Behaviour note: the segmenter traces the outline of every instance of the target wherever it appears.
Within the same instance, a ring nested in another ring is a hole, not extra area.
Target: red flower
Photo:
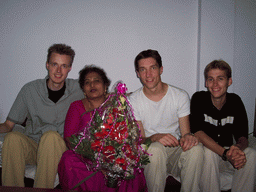
[[[123,152],[127,154],[130,154],[132,151],[131,146],[127,144],[125,144],[122,149]]]
[[[108,117],[107,122],[108,124],[112,124],[113,122],[113,115],[110,113]]]
[[[112,110],[113,114],[113,116],[116,118],[119,112],[118,108],[113,108],[113,112]]]
[[[126,132],[116,130],[112,132],[111,131],[110,137],[111,139],[119,143],[120,144],[124,142],[124,140],[128,135],[128,133]]]
[[[126,160],[123,158],[117,158],[115,162],[115,164],[117,164],[121,167],[122,167],[123,170],[126,170],[127,164]]]
[[[130,145],[125,144],[122,149],[122,150],[128,158],[132,159],[133,161],[136,157],[133,153],[133,151]]]
[[[99,152],[101,148],[102,144],[100,140],[96,140],[92,143],[91,144],[91,150],[92,148],[95,152],[95,150]]]
[[[96,132],[94,135],[94,137],[98,140],[105,138],[104,137],[104,133],[102,132]]]
[[[115,129],[121,129],[119,130],[126,128],[127,130],[127,127],[125,127],[126,125],[125,121],[121,121],[123,122],[116,122],[115,127]]]
[[[130,178],[133,173],[133,169],[136,168],[148,160],[145,153],[142,148],[139,148],[139,142],[141,141],[138,127],[132,113],[125,95],[119,95],[123,93],[120,86],[115,94],[111,94],[103,105],[94,111],[92,118],[82,131],[75,135],[78,138],[74,138],[75,142],[80,141],[75,145],[81,145],[78,151],[74,146],[77,153],[85,156],[86,157],[91,156],[91,162],[87,164],[88,168],[91,170],[103,170],[107,173],[117,174],[122,179]],[[80,149],[84,147],[84,151]],[[83,139],[86,139],[82,143]]]
[[[107,135],[109,135],[110,132],[112,128],[112,126],[106,123],[105,122],[101,128],[102,133],[105,138]]]
[[[106,160],[111,160],[115,159],[115,156],[114,156],[116,153],[115,148],[112,146],[108,146],[104,147],[103,151],[103,155],[107,156],[106,157]]]
[[[103,130],[109,132],[111,130],[112,126],[111,124],[104,123],[102,127],[100,128]]]

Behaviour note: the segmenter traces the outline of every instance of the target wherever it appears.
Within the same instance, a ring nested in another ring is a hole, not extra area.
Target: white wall
[[[77,78],[79,70],[86,64],[95,64],[104,68],[112,81],[112,84],[118,80],[123,80],[127,85],[129,91],[133,91],[142,86],[135,75],[133,63],[135,56],[141,51],[149,48],[158,50],[162,57],[164,69],[162,77],[163,81],[185,89],[191,96],[195,91],[204,89],[204,83],[202,71],[207,63],[214,59],[224,58],[235,69],[240,62],[244,63],[243,57],[237,58],[239,54],[246,53],[246,63],[250,67],[246,68],[239,79],[240,69],[234,72],[234,76],[239,82],[235,82],[229,91],[238,91],[246,105],[248,113],[252,113],[250,106],[251,98],[256,96],[247,88],[247,97],[240,90],[244,88],[246,83],[253,89],[252,81],[256,82],[254,77],[245,82],[243,77],[253,67],[255,46],[252,42],[255,38],[255,1],[231,0],[181,0],[177,1],[155,0],[148,1],[136,0],[110,0],[106,1],[94,0],[43,0],[39,1],[33,0],[1,0],[0,6],[0,118],[2,123],[7,116],[13,102],[22,86],[29,81],[39,78],[44,78],[47,73],[45,64],[48,47],[54,43],[65,43],[72,46],[76,50],[76,55],[72,70],[68,77]],[[234,13],[239,6],[241,15]],[[249,23],[243,22],[248,17]],[[243,45],[237,49],[236,44]],[[250,118],[250,126],[254,122]],[[250,46],[246,46],[248,40]],[[240,34],[244,34],[243,39]]]
[[[234,92],[238,94],[242,99],[246,108],[249,121],[250,133],[253,132],[253,126],[255,115],[255,111],[256,87],[256,0],[248,0],[246,1],[240,0],[236,2],[235,28],[234,53],[234,71],[233,75],[234,87]]]
[[[256,88],[256,77],[255,73],[256,69],[256,37],[255,39],[256,31],[256,0],[246,0],[248,1],[240,0],[202,0],[201,4],[201,15],[200,32],[199,37],[200,35],[199,64],[199,73],[198,78],[199,86],[199,90],[206,90],[204,82],[203,72],[206,65],[214,59],[222,59],[229,63],[232,68],[233,79],[233,83],[227,91],[237,93],[241,98],[246,108],[249,121],[249,133],[253,132],[253,128],[255,108]]]
[[[226,61],[233,69],[234,37],[234,0],[202,0],[201,7],[201,32],[200,36],[201,40],[200,47],[200,73],[197,77],[200,79],[200,83],[199,90],[206,90],[205,85],[205,80],[203,75],[205,66],[215,59],[222,59]],[[232,93],[232,86],[230,86],[228,91]]]
[[[67,1],[58,0],[54,1],[14,0],[1,1],[0,8],[0,56],[1,70],[0,79],[1,83],[0,104],[1,121],[4,121],[15,98],[21,87],[26,83],[37,78],[44,78],[47,73],[45,66],[46,56],[48,47],[54,43],[65,43],[70,45],[76,50],[76,57],[69,77],[78,78],[78,71],[86,64],[95,64],[103,67],[114,84],[118,80],[123,80],[127,85],[129,91],[133,91],[140,87],[141,85],[135,74],[133,62],[137,54],[143,50],[148,49],[157,49],[161,55],[163,60],[164,72],[162,77],[163,81],[180,87],[188,91],[190,95],[195,91],[196,67],[196,56],[197,18],[197,0],[190,1],[182,0],[178,2],[170,2],[165,0],[155,1],[140,1],[136,0],[124,1],[115,0],[103,1],[91,1],[87,0]]]

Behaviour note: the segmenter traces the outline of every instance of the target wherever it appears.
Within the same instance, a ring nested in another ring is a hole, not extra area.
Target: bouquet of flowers
[[[106,101],[98,108],[94,110],[91,120],[82,131],[72,136],[69,140],[69,144],[84,162],[90,171],[102,171],[106,177],[108,187],[116,187],[118,182],[124,179],[130,179],[134,178],[134,171],[149,162],[148,154],[145,151],[141,146],[141,136],[140,131],[133,114],[133,110],[125,94],[127,90],[126,86],[120,82],[118,82],[115,87],[114,93],[110,94]]]

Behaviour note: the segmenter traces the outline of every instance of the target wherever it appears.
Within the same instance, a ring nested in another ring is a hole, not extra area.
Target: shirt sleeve
[[[207,125],[204,125],[204,115],[202,110],[200,106],[202,106],[202,99],[201,101],[199,93],[195,93],[192,97],[191,99],[190,112],[191,110],[190,119],[190,125],[191,131],[192,133],[196,133],[198,131],[202,130],[203,127]]]
[[[179,118],[187,116],[190,114],[190,100],[189,96],[186,91],[183,91],[183,94],[179,102],[178,109],[178,116]]]
[[[27,93],[26,86],[23,86],[19,93],[18,94],[15,100],[7,117],[7,121],[8,120],[14,123],[18,124],[22,124],[25,120],[28,114],[28,110],[26,96]]]
[[[139,115],[139,112],[138,105],[137,105],[135,97],[134,98],[135,93],[132,93],[129,97],[128,95],[128,100],[132,108],[134,116],[137,121],[140,121],[141,119]]]
[[[79,126],[81,115],[79,111],[79,109],[77,103],[74,102],[73,104],[72,102],[67,113],[65,121],[64,132],[64,138],[69,137],[74,134],[78,132],[79,130]]]
[[[234,125],[235,125],[234,133],[234,137],[236,141],[241,137],[244,137],[248,139],[248,119],[246,111],[243,103],[241,99],[238,95],[235,96],[237,96],[236,100],[238,101],[234,102],[237,109],[237,113],[235,119]]]

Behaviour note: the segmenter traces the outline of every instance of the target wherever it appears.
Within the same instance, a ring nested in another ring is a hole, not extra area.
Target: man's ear
[[[208,88],[208,85],[206,79],[205,82],[205,88]]]
[[[160,67],[160,76],[163,72],[163,67],[164,66]]]
[[[137,70],[136,72],[137,78],[140,78],[139,72]]]
[[[49,70],[49,64],[50,63],[46,62],[46,69]]]
[[[69,67],[69,72],[72,70],[72,66]]]
[[[232,78],[231,76],[228,80],[228,85],[229,87],[232,83]]]

